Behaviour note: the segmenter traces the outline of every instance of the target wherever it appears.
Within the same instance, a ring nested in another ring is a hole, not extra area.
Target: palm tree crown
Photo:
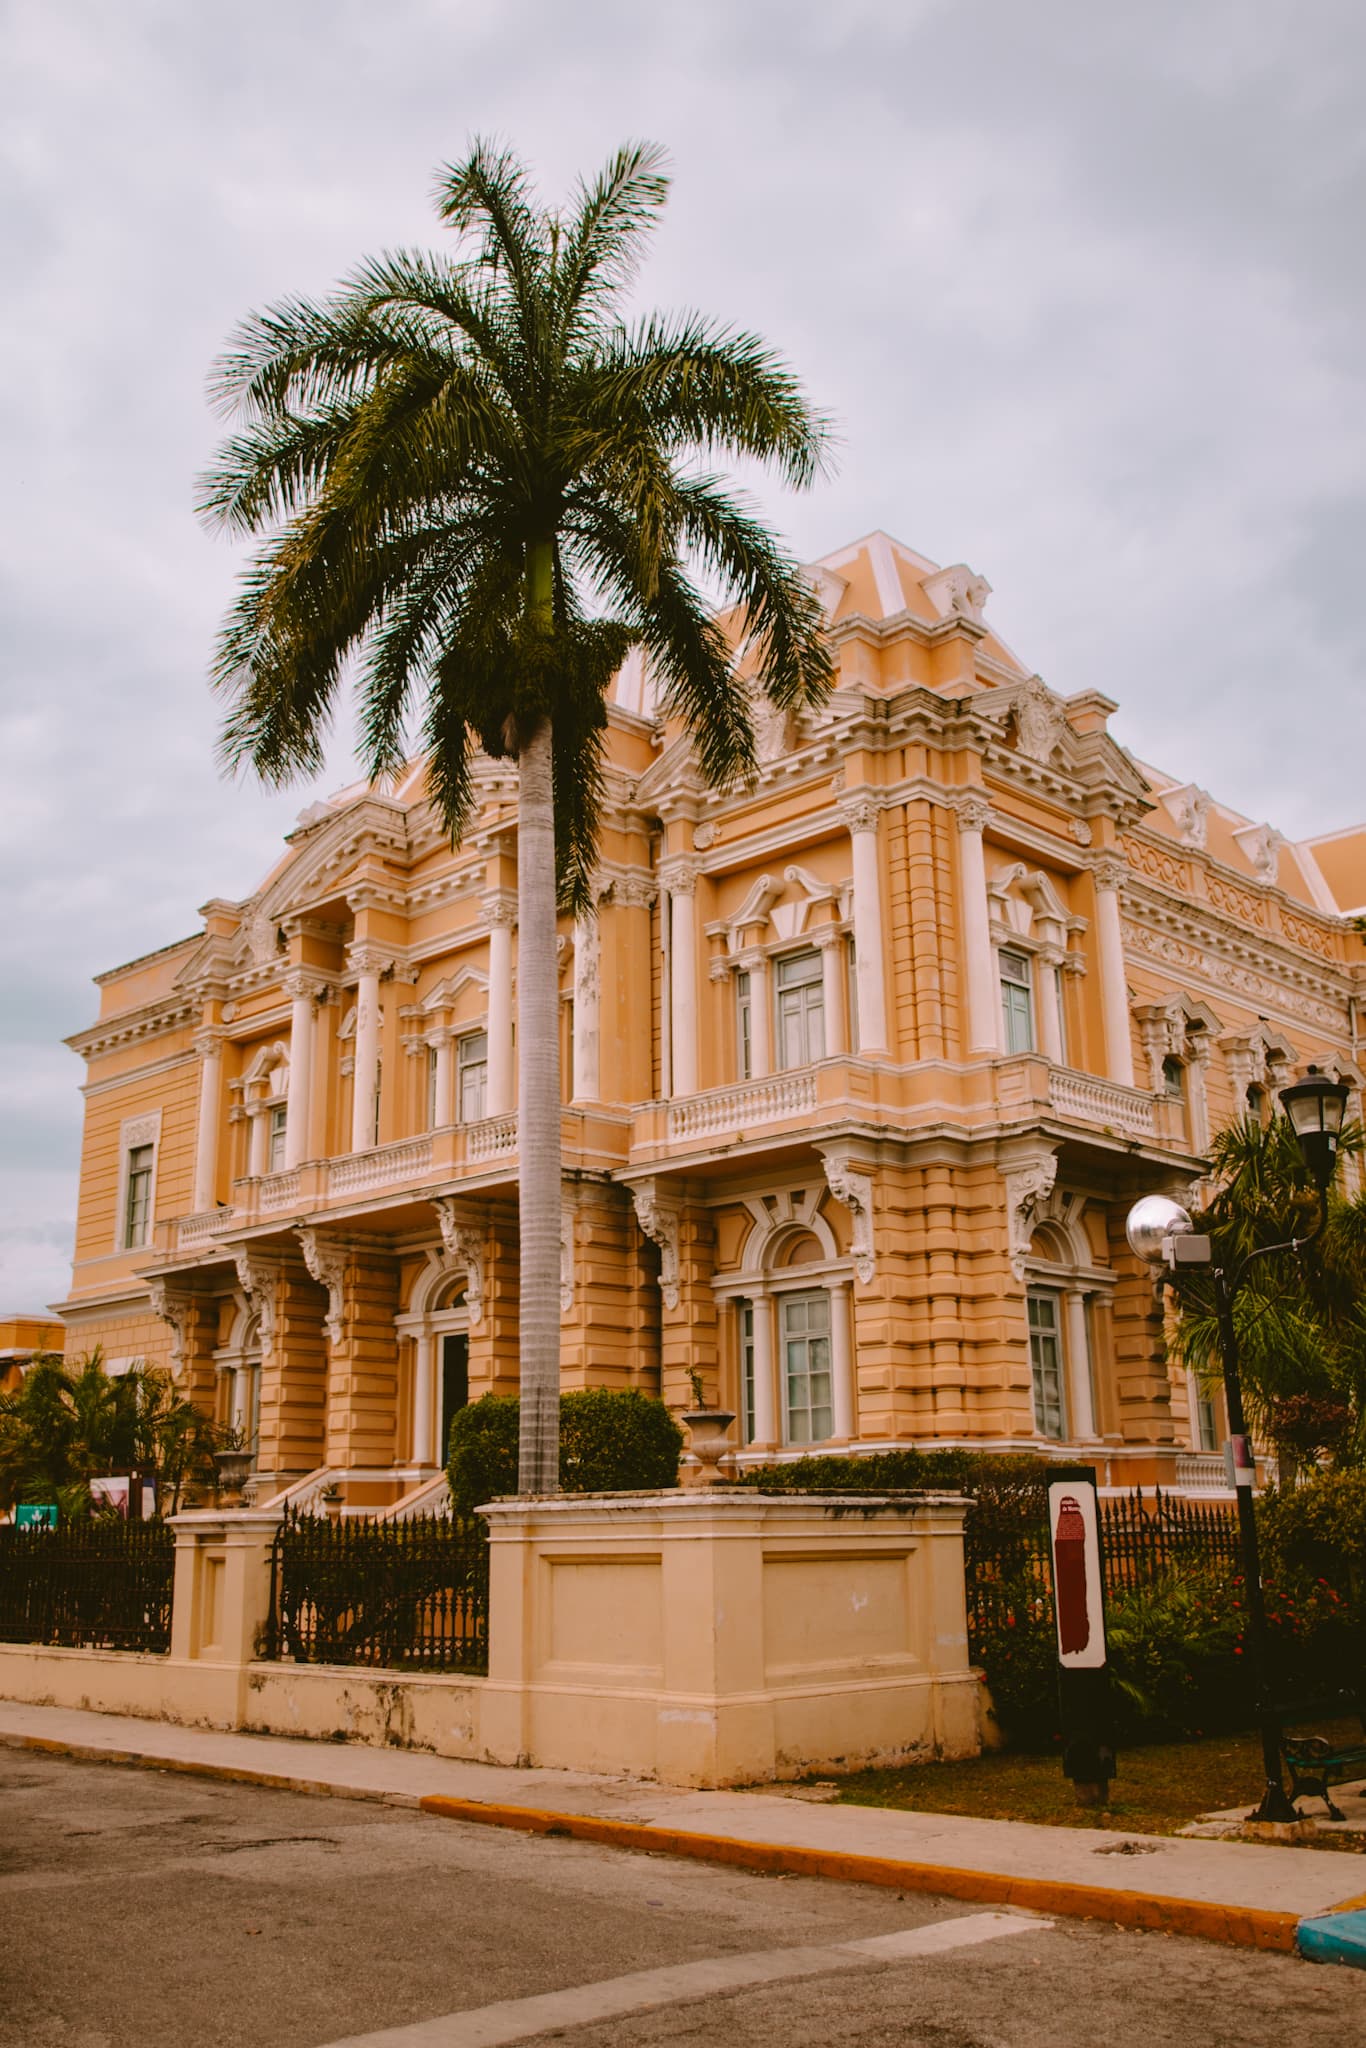
[[[757,685],[782,709],[817,703],[832,680],[815,594],[759,521],[707,470],[717,455],[762,460],[798,489],[820,473],[827,436],[792,375],[758,339],[691,315],[626,323],[619,308],[669,188],[657,149],[625,147],[563,212],[537,206],[526,170],[510,153],[480,143],[439,182],[438,211],[460,238],[453,257],[398,252],[365,264],[326,302],[288,301],[248,320],[214,371],[215,398],[240,423],[202,486],[205,516],[230,532],[267,534],[220,638],[213,675],[228,701],[222,753],[276,784],[316,771],[346,665],[357,662],[363,766],[376,779],[401,766],[419,722],[433,798],[456,839],[470,814],[474,749],[519,761],[519,1156],[521,1191],[523,1490],[553,1489],[558,1368],[559,1090],[554,1065],[554,905],[580,907],[588,896],[602,789],[607,685],[630,645],[642,645],[667,709],[688,727],[702,772],[715,787],[746,778],[755,764],[750,693],[697,579],[704,574],[736,608]]]

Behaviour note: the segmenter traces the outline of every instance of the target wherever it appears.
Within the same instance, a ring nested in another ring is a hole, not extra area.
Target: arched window
[[[855,1434],[851,1306],[852,1260],[841,1253],[829,1224],[820,1212],[820,1188],[813,1187],[750,1200],[755,1219],[737,1272],[718,1278],[715,1289],[732,1311],[735,1402],[743,1442],[804,1448]]]
[[[1096,1261],[1082,1218],[1086,1198],[1064,1193],[1053,1198],[1060,1206],[1060,1218],[1043,1222],[1034,1232],[1025,1264],[1026,1296],[1026,1336],[1030,1367],[1033,1422],[1039,1436],[1051,1442],[1088,1442],[1098,1436],[1098,1398],[1096,1361],[1102,1316],[1114,1276]]]

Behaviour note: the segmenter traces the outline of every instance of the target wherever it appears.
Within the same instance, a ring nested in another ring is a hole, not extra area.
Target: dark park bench
[[[1290,1797],[1292,1802],[1303,1793],[1321,1797],[1331,1818],[1339,1821],[1345,1817],[1332,1799],[1329,1786],[1366,1777],[1366,1706],[1360,1693],[1352,1692],[1310,1702],[1299,1702],[1280,1710],[1282,1752],[1291,1776]],[[1360,1722],[1364,1737],[1358,1741],[1338,1740],[1310,1732],[1295,1732],[1297,1724],[1351,1716]]]

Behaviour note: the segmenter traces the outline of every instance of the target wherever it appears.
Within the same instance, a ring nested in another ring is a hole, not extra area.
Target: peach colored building
[[[743,1456],[912,1443],[1083,1452],[1111,1482],[1211,1483],[1221,1419],[1166,1357],[1151,1282],[1126,1253],[1122,1224],[1133,1199],[1198,1177],[1212,1131],[1314,1061],[1359,1085],[1357,1017],[1366,954],[1352,918],[1366,903],[1366,828],[1298,844],[1127,754],[1106,729],[1114,704],[1097,690],[1060,700],[991,630],[985,580],[874,534],[814,565],[840,684],[819,714],[792,719],[760,703],[758,784],[725,797],[708,790],[635,657],[617,678],[595,914],[560,926],[564,1382],[644,1387],[686,1407],[691,1371],[736,1415]],[[255,1443],[258,1499],[336,1474],[353,1504],[417,1497],[438,1470],[449,1415],[466,1397],[516,1389],[517,1356],[515,774],[506,763],[481,762],[479,817],[453,853],[413,771],[389,791],[357,786],[305,811],[273,870],[246,902],[210,901],[196,935],[99,977],[100,1019],[69,1042],[87,1059],[86,1119],[68,1346],[170,1362],[186,1388]]]

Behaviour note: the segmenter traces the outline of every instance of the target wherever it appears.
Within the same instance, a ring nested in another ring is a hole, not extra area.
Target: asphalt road
[[[963,1904],[815,1880],[773,1878],[486,1829],[365,1802],[306,1796],[0,1749],[0,2048],[317,2048],[376,2035],[366,2048],[487,2048],[509,2040],[565,2041],[573,2048],[653,2048],[653,2044],[856,2048],[1105,2048],[1259,2048],[1341,2048],[1366,2039],[1366,1979],[1361,1974],[1168,1937],[980,1912]]]

